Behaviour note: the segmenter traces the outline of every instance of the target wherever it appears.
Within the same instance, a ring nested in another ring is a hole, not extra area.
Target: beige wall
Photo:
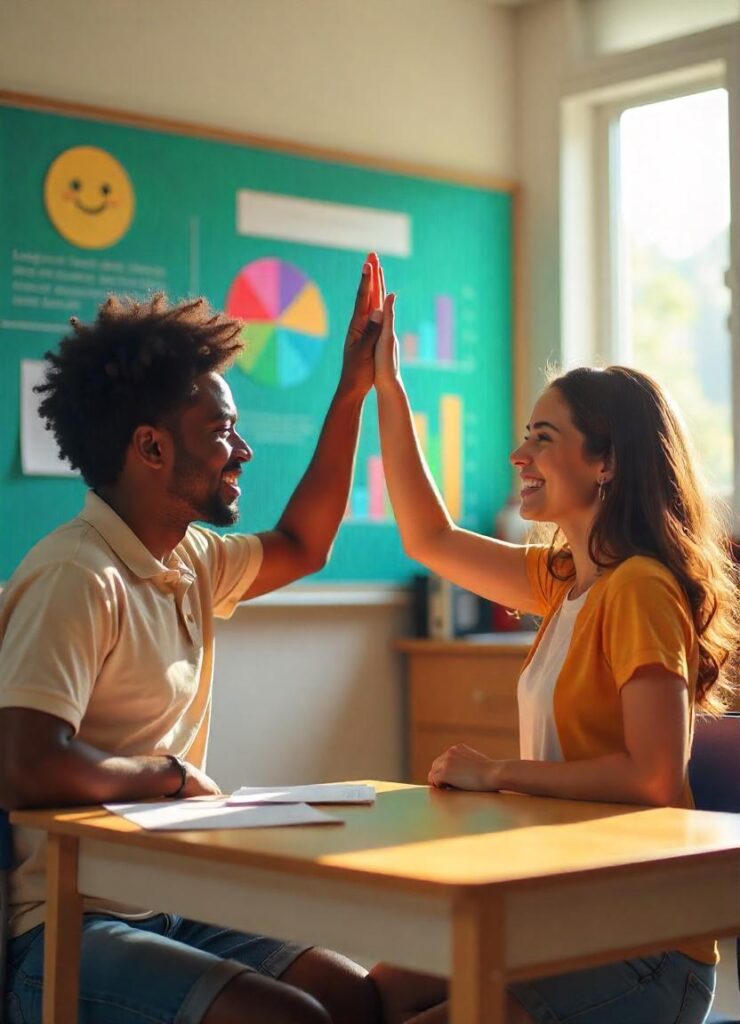
[[[489,175],[511,176],[515,168],[513,131],[514,13],[470,0],[275,0],[0,0],[0,88],[219,126],[348,151]],[[217,630],[217,680],[209,768],[224,786],[349,777],[399,777],[403,770],[403,665],[391,649],[392,638],[407,629],[407,611],[394,600],[372,606],[245,606]]]
[[[300,781],[330,781],[340,779],[401,778],[405,771],[403,668],[401,657],[393,649],[394,638],[408,631],[408,610],[399,602],[376,605],[348,604],[323,607],[284,608],[268,604],[241,605],[229,622],[219,624],[217,634],[216,683],[209,767],[224,789],[246,784],[280,785]]]
[[[520,8],[516,16],[517,64],[514,97],[518,165],[516,173],[523,191],[521,289],[522,334],[528,347],[526,391],[529,397],[527,413],[541,389],[547,360],[557,360],[560,355],[560,252],[559,193],[560,101],[567,64],[567,0],[543,0]]]
[[[514,169],[512,88],[514,69],[512,12],[469,0],[323,0],[2,0],[0,7],[0,86],[161,116],[216,125],[345,150],[486,174],[510,175]]]

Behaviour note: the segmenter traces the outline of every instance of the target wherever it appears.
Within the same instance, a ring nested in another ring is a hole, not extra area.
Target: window
[[[612,359],[647,371],[669,390],[682,412],[711,489],[729,497],[733,488],[733,439],[731,342],[729,330],[730,295],[726,283],[730,259],[730,203],[728,97],[725,88],[712,89],[609,110],[608,114],[608,181],[610,228],[605,239],[611,295],[610,326]]]
[[[686,15],[683,31],[691,31],[689,14],[728,19],[740,0],[701,3],[642,0],[662,27],[662,42],[629,40],[633,48],[598,56],[577,48],[584,37],[583,22],[574,31],[571,62],[561,90],[561,354],[565,366],[623,361],[644,370],[666,386],[678,403],[711,490],[732,502],[735,534],[740,539],[740,164],[740,22],[694,25],[694,35],[680,35],[676,17]],[[639,23],[636,0],[627,6],[619,0],[576,0],[583,10],[610,12],[621,32]]]
[[[638,77],[629,71],[646,65],[625,60],[622,79],[574,91],[563,100],[561,171],[562,359],[563,365],[624,363],[644,370],[665,386],[678,404],[710,489],[733,504],[736,534],[740,535],[740,319],[731,315],[731,281],[737,277],[737,232],[733,243],[730,229],[731,209],[737,202],[729,152],[738,143],[729,126],[737,121],[740,105],[725,84],[740,72],[717,46],[714,59],[666,68],[659,74]],[[676,63],[687,55],[672,49],[669,55]]]

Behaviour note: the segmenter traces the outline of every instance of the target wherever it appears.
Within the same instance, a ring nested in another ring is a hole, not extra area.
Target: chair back
[[[701,810],[740,813],[740,713],[729,713],[718,719],[697,717],[689,766],[689,780],[696,808]],[[736,941],[738,981],[740,987],[740,937]],[[709,1019],[721,1024],[733,1024],[725,1018],[714,1016]]]
[[[699,717],[696,721],[693,743],[689,765],[689,780],[697,809],[740,813],[740,713],[730,713],[718,719]]]
[[[9,888],[8,883],[10,870],[12,866],[12,841],[11,828],[7,812],[0,808],[0,1024],[4,1024],[6,1020],[6,972],[9,910],[8,903]]]

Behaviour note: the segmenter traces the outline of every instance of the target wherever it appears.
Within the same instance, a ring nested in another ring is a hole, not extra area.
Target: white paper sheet
[[[74,476],[80,475],[60,456],[53,434],[45,429],[45,424],[37,412],[42,397],[32,392],[35,385],[43,382],[45,374],[45,365],[43,361],[23,359],[20,364],[21,410],[20,415],[21,461],[22,472],[27,475]]]
[[[192,800],[185,800],[149,803],[105,804],[106,809],[144,828],[154,830],[176,830],[235,829],[312,824],[343,824],[341,820],[302,803],[295,803],[287,805],[272,805],[228,806],[226,800],[204,801],[196,798]]]
[[[233,792],[227,801],[229,805],[259,804],[287,804],[301,801],[307,803],[374,803],[376,795],[374,787],[361,784],[328,783],[326,784],[300,785],[279,787],[242,787]]]

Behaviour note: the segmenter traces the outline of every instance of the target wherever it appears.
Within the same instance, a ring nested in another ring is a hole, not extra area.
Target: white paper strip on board
[[[41,398],[32,391],[35,385],[43,382],[45,365],[41,360],[21,360],[20,369],[20,384],[21,392],[20,415],[21,462],[22,472],[27,475],[62,476],[76,476],[80,475],[68,463],[60,457],[53,434],[45,429],[45,425],[38,412]]]
[[[237,192],[237,230],[238,234],[365,252],[374,250],[384,255],[407,257],[411,256],[411,219],[407,214],[357,206],[312,200],[286,195],[244,189]]]

